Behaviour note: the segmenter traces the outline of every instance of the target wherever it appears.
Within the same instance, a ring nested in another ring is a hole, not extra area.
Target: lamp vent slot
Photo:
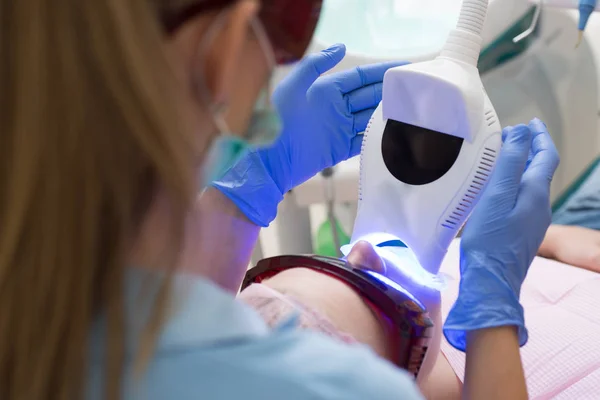
[[[492,110],[488,110],[485,114],[486,120],[487,125],[491,127],[495,122],[496,124],[496,119]]]
[[[486,147],[484,150],[470,183],[461,200],[455,208],[450,213],[441,225],[445,228],[454,230],[460,228],[474,205],[474,204],[491,175],[497,155],[496,151]]]
[[[359,201],[362,201],[363,195],[362,191],[363,181],[363,160],[365,148],[370,130],[373,122],[373,115],[369,120],[369,121],[365,130],[363,134],[363,140],[361,145],[359,165],[359,190],[358,197]]]

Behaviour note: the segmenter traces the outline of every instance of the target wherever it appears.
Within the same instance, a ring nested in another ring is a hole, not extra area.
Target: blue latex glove
[[[381,100],[383,76],[388,69],[403,63],[391,62],[359,67],[343,72],[320,77],[324,73],[336,66],[345,56],[345,45],[337,44],[319,53],[306,56],[276,89],[273,96],[273,103],[283,121],[283,130],[280,136],[270,147],[251,151],[213,185],[234,202],[250,220],[260,226],[267,226],[275,217],[278,205],[284,194],[323,170],[360,153],[362,135],[375,109]]]
[[[536,119],[529,124],[506,128],[503,132],[504,142],[496,167],[485,192],[467,224],[462,237],[460,263],[461,280],[458,298],[450,312],[444,326],[444,334],[451,345],[463,352],[466,348],[466,331],[503,326],[517,326],[520,346],[527,342],[528,335],[524,322],[524,313],[519,301],[521,286],[551,221],[550,184],[559,162],[558,152],[544,124]]]

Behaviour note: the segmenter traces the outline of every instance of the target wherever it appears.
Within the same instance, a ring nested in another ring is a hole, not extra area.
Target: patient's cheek
[[[267,286],[260,284],[253,284],[238,295],[238,299],[241,300],[256,310],[270,327],[275,327],[288,321],[292,316],[297,315],[298,319],[299,328],[316,331],[327,335],[338,340],[348,343],[356,343],[356,340],[350,335],[337,329],[326,317],[317,311],[304,306],[292,298],[281,293]]]

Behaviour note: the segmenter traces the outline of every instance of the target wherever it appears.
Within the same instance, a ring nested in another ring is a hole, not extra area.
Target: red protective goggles
[[[322,0],[262,0],[259,18],[263,25],[275,55],[278,65],[296,61],[302,58],[310,43],[321,11]],[[200,0],[176,12],[162,12],[162,22],[167,34],[171,34],[188,20],[204,12],[229,6],[238,0]]]

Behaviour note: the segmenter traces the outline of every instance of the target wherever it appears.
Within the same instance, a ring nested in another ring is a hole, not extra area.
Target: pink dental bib
[[[521,350],[530,399],[586,400],[600,399],[600,274],[588,271],[564,264],[538,257],[534,261],[522,289],[521,301],[525,309],[525,317],[530,336],[528,344]],[[447,275],[447,287],[442,293],[442,313],[445,318],[458,294],[459,272],[459,241],[455,240],[451,246],[441,268],[441,272]],[[464,380],[465,355],[451,347],[447,342],[442,341],[442,351],[458,377]]]

